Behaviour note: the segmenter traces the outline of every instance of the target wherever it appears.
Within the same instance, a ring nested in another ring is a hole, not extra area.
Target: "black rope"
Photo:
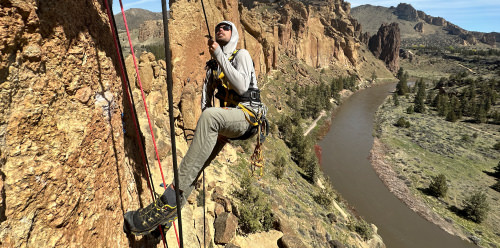
[[[165,57],[167,69],[167,76],[166,80],[168,92],[169,114],[171,136],[172,154],[174,174],[174,181],[176,198],[177,212],[179,228],[179,247],[183,248],[183,235],[182,228],[181,207],[182,205],[180,197],[178,172],[176,151],[175,132],[174,120],[173,115],[173,93],[172,95],[173,87],[172,70],[171,59],[171,55],[169,38],[168,19],[167,14],[166,1],[162,0],[162,11],[164,31],[164,35]]]
[[[138,141],[142,147],[142,151],[144,152],[144,161],[146,164],[149,182],[152,192],[153,201],[156,201],[157,196],[155,192],[154,183],[153,183],[151,171],[149,163],[145,153],[146,149],[145,144],[143,137],[144,137],[140,128],[137,112],[135,107],[135,103],[132,90],[128,76],[128,73],[126,68],[121,44],[119,38],[115,18],[112,12],[112,0],[110,5],[107,0],[105,0],[106,7],[109,12],[110,19],[109,20],[112,25],[112,31],[116,39],[117,44],[119,53],[118,54],[119,59],[120,59],[119,63],[121,63],[121,68],[123,68],[124,78],[122,78],[127,85],[128,91],[130,98],[132,116],[134,117],[134,122],[137,127],[137,131],[139,135],[139,139]],[[165,235],[162,236],[164,247],[168,248],[168,246]],[[163,228],[160,226],[160,231]]]
[[[138,128],[139,136],[141,140],[137,142],[139,142],[144,152],[146,151],[145,143],[143,139],[143,135],[141,131],[137,114],[137,110],[135,108],[135,102],[133,96],[132,90],[128,76],[128,73],[125,64],[123,53],[121,47],[122,47],[119,38],[117,30],[116,21],[114,16],[111,11],[110,15],[111,17],[110,21],[113,27],[113,31],[115,34],[116,39],[119,49],[118,48],[119,53],[118,55],[124,71],[125,78],[123,79],[126,83],[128,85],[128,89],[131,101],[132,109],[130,110],[134,113],[132,115],[134,118],[134,122]],[[147,172],[149,176],[149,182],[152,188],[152,192],[156,192],[154,186],[152,179],[151,171],[149,163],[145,153],[144,155],[145,161],[148,170]],[[156,194],[153,193],[153,200],[156,200]],[[110,4],[110,8],[112,8],[111,6]]]
[[[211,39],[212,39],[209,26],[206,14],[204,5],[203,0],[201,0],[201,3],[204,15],[207,28],[208,34],[208,38]]]

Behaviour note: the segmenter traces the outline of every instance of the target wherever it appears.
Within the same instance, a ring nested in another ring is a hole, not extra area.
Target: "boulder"
[[[284,234],[278,241],[277,244],[279,248],[301,248],[306,247],[304,243],[297,237],[293,235]]]
[[[224,212],[224,213],[220,214],[215,220],[214,226],[215,230],[215,235],[214,239],[215,243],[220,244],[226,244],[228,243],[235,237],[238,224],[238,219],[233,214]]]

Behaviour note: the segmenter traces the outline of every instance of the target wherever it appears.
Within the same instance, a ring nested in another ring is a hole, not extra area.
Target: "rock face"
[[[138,38],[140,42],[143,42],[151,38],[163,38],[163,22],[160,20],[150,20],[143,22],[140,26],[139,30],[139,34]]]
[[[369,43],[369,47],[373,54],[385,62],[389,70],[396,73],[399,69],[399,53],[401,40],[399,27],[397,23],[392,23],[390,24],[382,24],[377,34],[371,37]]]
[[[409,21],[418,21],[419,17],[416,9],[415,9],[409,4],[404,3],[400,3],[396,8],[395,13],[398,17],[398,18]]]
[[[424,31],[424,23],[422,22],[417,23],[414,27],[415,31],[420,32],[418,33],[423,33]]]
[[[138,148],[123,132],[121,113],[125,111],[122,84],[117,74],[115,52],[106,13],[101,1],[88,0],[84,1],[21,1],[8,0],[0,2],[0,107],[0,247],[59,247],[71,245],[81,247],[107,247],[126,246],[129,242],[121,230],[123,214],[138,197],[133,173],[140,158],[136,152]],[[131,122],[125,121],[126,125],[132,126]]]

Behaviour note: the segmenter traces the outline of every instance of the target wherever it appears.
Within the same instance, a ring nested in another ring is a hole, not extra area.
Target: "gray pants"
[[[234,138],[240,137],[246,132],[250,125],[245,116],[247,114],[240,109],[234,108],[224,108],[212,107],[204,110],[201,115],[196,127],[193,140],[185,156],[182,160],[179,167],[179,188],[182,193],[183,199],[181,205],[184,205],[187,198],[191,193],[198,178],[201,174],[204,168],[206,168],[222,149],[227,142],[225,138]],[[219,135],[225,137],[219,137]]]

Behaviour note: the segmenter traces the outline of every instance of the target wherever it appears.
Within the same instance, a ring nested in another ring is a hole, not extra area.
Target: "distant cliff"
[[[417,45],[422,44],[432,46],[470,46],[470,45],[482,47],[496,47],[500,41],[497,33],[486,33],[470,31],[465,30],[441,17],[435,17],[428,15],[422,11],[416,10],[411,4],[401,3],[396,7],[392,7],[388,8],[379,6],[364,5],[353,8],[352,14],[362,25],[364,30],[374,33],[383,22],[397,22],[401,29],[401,34],[403,45]]]

